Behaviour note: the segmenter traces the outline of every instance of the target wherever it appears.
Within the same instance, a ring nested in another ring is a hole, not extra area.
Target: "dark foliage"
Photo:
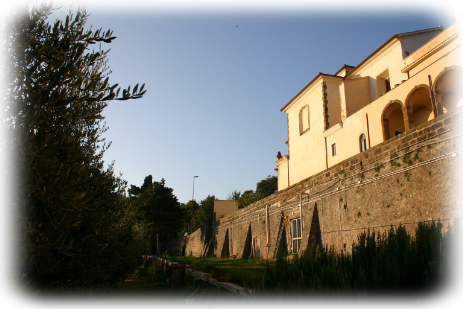
[[[201,200],[200,205],[201,214],[200,218],[200,222],[201,226],[207,224],[211,225],[213,221],[214,203],[215,199],[216,199],[214,195],[208,195],[205,199]]]
[[[238,202],[238,208],[242,208],[252,204],[258,201],[263,198],[263,195],[252,190],[245,190],[239,199]]]
[[[163,178],[160,182],[152,181],[152,175],[145,177],[143,185],[139,187],[132,185],[128,191],[130,195],[131,205],[145,242],[149,240],[149,250],[145,251],[146,254],[161,254],[165,248],[161,248],[163,243],[177,236],[185,220],[185,209],[180,206],[176,197],[173,193],[173,189],[165,186],[165,181]]]
[[[10,165],[11,182],[16,190],[12,205],[16,213],[18,254],[16,276],[21,283],[42,290],[100,286],[114,283],[132,270],[141,251],[125,194],[126,182],[115,176],[111,165],[105,171],[102,157],[109,145],[103,143],[102,135],[106,130],[101,113],[111,99],[135,99],[144,96],[143,85],[138,92],[138,84],[130,94],[130,87],[118,98],[114,90],[118,84],[110,86],[108,76],[110,72],[106,64],[107,51],[89,52],[89,45],[97,42],[110,43],[114,38],[111,31],[104,32],[100,29],[95,32],[83,29],[88,16],[84,9],[79,9],[74,17],[70,12],[65,21],[57,21],[51,25],[46,20],[53,10],[52,6],[42,5],[28,10],[7,12],[9,18],[3,47],[8,58],[2,68],[2,74],[7,78],[6,107],[2,116],[8,132],[8,140],[3,142],[16,160],[14,168]]]
[[[256,191],[251,190],[247,190],[242,193],[236,190],[230,193],[227,199],[237,201],[238,205],[238,208],[242,208],[254,203],[260,200],[277,192],[278,190],[278,185],[277,176],[270,176],[258,182],[256,187]]]
[[[336,253],[334,248],[324,250],[314,247],[303,252],[301,256],[295,256],[292,261],[280,257],[273,267],[267,267],[265,279],[263,283],[265,292],[282,294],[301,293],[312,295],[357,293],[378,294],[391,292],[400,293],[427,291],[431,288],[435,288],[441,283],[452,267],[449,261],[450,254],[449,241],[453,236],[453,230],[442,236],[442,224],[433,222],[429,224],[419,223],[414,238],[410,237],[402,225],[396,229],[392,228],[387,234],[379,235],[367,231],[359,236],[358,243],[354,245],[352,254]]]
[[[173,193],[173,189],[165,186],[165,180],[162,178],[160,182],[152,181],[152,176],[150,175],[145,178],[144,183],[141,188],[132,185],[128,192],[131,194],[132,205],[134,209],[135,217],[139,222],[143,222],[146,227],[153,233],[159,233],[163,232],[171,234],[177,234],[182,225],[184,213],[179,204],[177,198]],[[136,196],[132,193],[139,192]]]
[[[277,176],[270,176],[270,174],[267,178],[262,180],[257,183],[256,190],[256,194],[260,194],[263,198],[271,195],[277,192],[278,190],[278,181]]]

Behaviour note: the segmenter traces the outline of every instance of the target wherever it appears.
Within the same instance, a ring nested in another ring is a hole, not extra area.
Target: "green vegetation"
[[[229,200],[233,200],[238,202],[238,207],[241,208],[245,207],[258,201],[277,192],[278,188],[278,180],[276,176],[272,176],[268,175],[268,177],[258,182],[256,186],[256,191],[251,190],[247,190],[242,193],[236,190],[230,193],[227,199]]]
[[[173,189],[165,186],[165,181],[163,178],[160,182],[152,181],[152,175],[145,177],[143,185],[140,188],[134,185],[129,189],[130,199],[133,210],[134,216],[138,223],[146,229],[145,234],[149,234],[151,240],[151,234],[156,234],[157,245],[156,246],[158,256],[161,252],[160,247],[160,234],[162,232],[168,235],[176,235],[182,226],[184,213],[179,204],[176,197],[173,193]],[[149,254],[153,254],[151,242]]]
[[[195,201],[190,201],[186,204],[180,204],[184,212],[184,222],[182,227],[180,230],[180,236],[183,236],[186,231],[193,232],[202,226],[207,224],[211,224],[213,220],[213,211],[215,196],[209,194],[205,199],[201,200],[199,204]]]
[[[248,258],[246,259],[220,259],[215,257],[199,258],[188,256],[182,256],[178,257],[170,257],[169,259],[179,263],[192,265],[196,271],[201,271],[211,273],[214,278],[221,277],[226,277],[228,281],[249,288],[254,289],[260,286],[266,269],[267,261],[263,259]],[[273,265],[274,261],[268,261],[269,265]]]
[[[145,92],[144,86],[124,89],[119,97],[120,88],[116,91],[118,84],[110,85],[109,80],[110,71],[107,65],[107,51],[90,46],[96,43],[111,43],[115,38],[110,30],[85,30],[88,15],[84,9],[79,9],[75,16],[70,12],[64,20],[49,24],[46,19],[54,11],[51,5],[32,6],[6,12],[5,35],[2,48],[5,52],[5,60],[0,69],[7,85],[4,97],[6,106],[2,113],[3,124],[6,128],[8,140],[2,141],[3,151],[8,150],[16,162],[8,162],[11,187],[16,189],[12,202],[16,231],[14,240],[20,253],[15,270],[15,277],[23,286],[35,291],[58,291],[68,289],[86,289],[111,285],[122,279],[136,267],[141,251],[141,241],[125,193],[127,183],[114,173],[112,164],[105,169],[103,155],[109,144],[104,143],[103,133],[108,129],[103,122],[102,113],[109,100],[124,100],[141,98]]]
[[[256,194],[260,194],[264,197],[270,196],[271,195],[277,192],[278,188],[278,180],[276,176],[272,176],[268,175],[268,177],[258,182],[256,186]]]
[[[376,294],[386,292],[417,292],[436,287],[451,270],[449,242],[453,235],[453,229],[445,235],[441,234],[442,224],[433,222],[430,224],[420,223],[416,229],[414,238],[408,235],[404,227],[400,226],[395,230],[392,226],[389,232],[381,235],[369,232],[365,232],[358,237],[358,244],[353,245],[353,254],[337,254],[333,248],[320,251],[318,247],[313,247],[291,261],[282,258],[278,259],[273,267],[267,267],[263,284],[263,288],[259,293],[277,294],[281,295],[295,293],[303,295],[313,295],[355,293]]]
[[[407,163],[409,166],[413,164],[412,160],[410,159],[411,157],[411,153],[409,153],[409,148],[408,146],[405,150],[405,153],[403,157],[402,158],[403,163]],[[417,156],[416,154],[415,158]]]
[[[135,272],[132,277],[125,280],[119,283],[113,288],[97,298],[87,302],[82,302],[78,307],[84,309],[113,309],[144,308],[169,309],[180,304],[188,296],[193,293],[186,288],[178,291],[171,291],[166,282],[167,276],[153,264],[148,267],[139,267]],[[187,308],[184,302],[178,308]]]
[[[390,157],[391,161],[390,162],[391,166],[395,166],[400,167],[401,165],[401,164],[397,162],[396,158],[398,157],[397,153],[393,153],[393,155],[392,153]]]
[[[210,194],[198,204],[196,201],[190,201],[186,204],[180,204],[180,205],[184,211],[184,218],[178,220],[184,222],[179,234],[183,236],[185,232],[193,232],[202,226],[212,223],[213,220],[215,195]],[[246,190],[241,195],[241,191],[235,190],[229,194],[227,199],[231,201],[237,201],[238,205],[238,208],[242,208],[258,201],[278,191],[278,180],[276,176],[270,176],[258,182],[256,187],[256,191],[250,190]],[[220,218],[216,218],[218,221]]]

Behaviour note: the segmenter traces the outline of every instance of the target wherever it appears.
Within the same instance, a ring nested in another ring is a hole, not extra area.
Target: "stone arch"
[[[439,73],[434,82],[433,87],[434,95],[436,103],[437,110],[437,114],[441,115],[446,112],[453,111],[458,107],[463,105],[463,93],[461,89],[461,83],[463,80],[463,69],[459,66],[451,66],[449,67],[445,67],[443,71]]]
[[[386,106],[383,110],[381,120],[383,132],[383,141],[385,141],[405,131],[406,131],[407,127],[405,123],[404,116],[404,112],[403,103],[398,100],[391,100]]]
[[[408,117],[409,129],[413,128],[434,118],[432,102],[429,85],[421,84],[415,86],[408,94],[406,100],[406,109]]]

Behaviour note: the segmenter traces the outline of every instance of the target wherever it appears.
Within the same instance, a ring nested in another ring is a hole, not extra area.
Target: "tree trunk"
[[[157,255],[160,256],[161,252],[160,247],[160,240],[159,233],[157,233],[156,236],[157,243],[156,246],[157,251]]]
[[[153,242],[153,238],[151,234],[149,236],[149,255],[153,255],[154,253]]]

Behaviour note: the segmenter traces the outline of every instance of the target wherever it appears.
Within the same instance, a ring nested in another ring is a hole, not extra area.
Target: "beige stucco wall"
[[[367,135],[366,117],[364,112],[357,112],[346,120],[343,124],[343,127],[332,134],[326,137],[327,141],[328,148],[329,150],[333,143],[336,143],[337,152],[336,156],[332,156],[331,151],[329,151],[328,160],[328,166],[332,166],[360,152],[359,145],[359,138],[362,133],[365,133]]]
[[[368,76],[347,80],[344,82],[344,93],[343,93],[345,105],[346,115],[348,117],[362,108],[371,102],[370,97],[370,77]]]
[[[326,168],[325,141],[323,134],[325,130],[324,107],[324,100],[327,100],[327,110],[329,127],[333,126],[337,123],[341,122],[341,112],[340,91],[338,85],[343,78],[321,75],[318,80],[296,98],[290,107],[285,110],[288,116],[288,141],[290,158],[286,165],[278,165],[279,173],[283,178],[279,183],[279,190],[288,186],[288,177],[290,185],[303,179],[310,175],[317,173]],[[299,128],[300,119],[299,114],[302,108],[307,105],[309,107],[310,129],[301,135]]]
[[[431,46],[440,48],[438,51],[430,55],[428,54],[419,64],[412,68],[409,72],[410,77],[420,73],[424,69],[431,65],[437,61],[445,60],[447,59],[440,59],[447,54],[450,53],[446,58],[450,57],[457,61],[461,59],[461,55],[457,55],[457,53],[450,52],[455,49],[459,43],[456,36],[452,36],[456,32],[448,32],[444,33],[441,33],[441,37],[445,34],[449,36],[448,41],[445,41],[446,45],[441,47],[441,45],[436,46],[435,44],[430,44]],[[435,76],[437,75],[431,75],[431,77]]]
[[[347,75],[347,71],[346,68],[343,68],[343,69],[336,73],[335,75],[338,76],[343,77]]]
[[[407,74],[400,72],[403,67],[402,48],[399,40],[394,39],[382,50],[372,57],[362,65],[354,70],[353,75],[348,76],[346,80],[362,77],[369,77],[370,95],[370,102],[376,100],[378,97],[378,84],[377,77],[388,70],[391,87],[400,82],[407,79]]]
[[[287,155],[276,161],[277,166],[278,178],[278,191],[279,191],[289,186],[288,181],[289,177],[288,172],[288,162],[289,156]]]
[[[322,134],[324,130],[323,105],[323,79],[319,77],[319,80],[297,98],[291,106],[286,111],[288,118],[288,141],[290,158],[289,163],[289,183],[291,184],[307,177],[306,175],[316,173],[326,168],[324,152],[320,152],[319,149],[324,149],[324,138]],[[309,105],[310,115],[310,129],[301,136],[299,130],[299,112],[304,105]]]
[[[326,98],[328,102],[327,104],[328,110],[328,119],[329,127],[333,126],[341,121],[341,109],[340,94],[340,90],[338,86],[342,79],[337,77],[323,76],[323,80],[326,85],[325,93],[326,91]]]
[[[214,203],[214,213],[215,221],[219,220],[224,217],[233,213],[238,210],[238,205],[236,201],[220,200],[215,200]]]

